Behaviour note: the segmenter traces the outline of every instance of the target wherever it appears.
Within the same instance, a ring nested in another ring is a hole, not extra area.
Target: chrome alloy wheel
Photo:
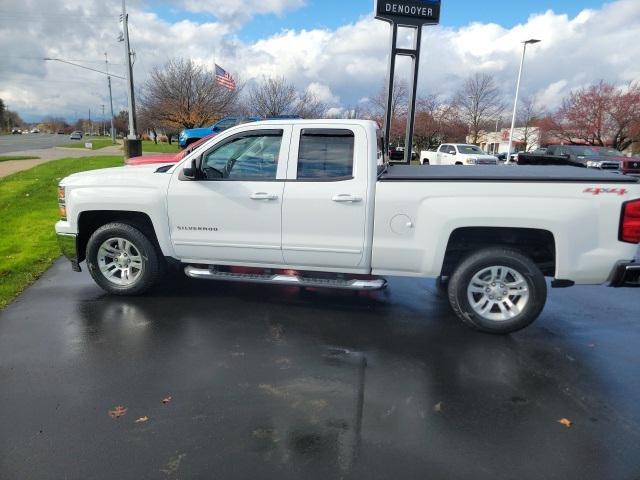
[[[470,305],[475,313],[486,320],[495,321],[507,321],[512,319],[523,312],[529,302],[530,297],[529,286],[527,281],[522,274],[510,267],[500,266],[491,266],[483,269],[473,276],[467,288],[467,297]]]
[[[104,242],[99,248],[97,257],[99,269],[104,278],[115,285],[128,287],[136,283],[142,275],[144,267],[140,250],[131,242],[122,238],[111,238]]]

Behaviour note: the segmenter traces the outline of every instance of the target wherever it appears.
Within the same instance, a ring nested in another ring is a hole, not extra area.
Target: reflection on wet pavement
[[[637,291],[581,288],[554,292],[540,322],[524,332],[507,338],[477,334],[460,325],[430,281],[391,279],[388,292],[364,294],[178,280],[166,283],[159,291],[145,298],[110,298],[92,285],[86,275],[73,275],[65,263],[58,263],[46,276],[0,316],[0,478],[515,478],[639,478],[640,370],[636,353],[640,333]],[[128,407],[127,415],[115,421],[106,413],[118,404]],[[558,424],[560,418],[572,419],[571,429]],[[134,423],[145,415],[150,421]]]

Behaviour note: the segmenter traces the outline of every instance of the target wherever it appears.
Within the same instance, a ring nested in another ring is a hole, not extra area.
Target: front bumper
[[[624,262],[617,265],[612,273],[610,284],[611,287],[619,288],[622,287],[640,287],[640,263],[632,262]]]
[[[77,234],[57,233],[58,242],[62,253],[67,259],[71,262],[73,271],[77,272],[81,272],[81,268],[78,261]]]

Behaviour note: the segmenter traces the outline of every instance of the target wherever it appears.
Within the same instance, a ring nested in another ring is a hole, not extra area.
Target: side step
[[[196,279],[218,280],[223,281],[256,283],[318,288],[331,288],[335,289],[369,291],[382,289],[386,287],[387,283],[386,279],[372,279],[368,280],[356,279],[335,279],[304,277],[297,275],[271,274],[267,273],[263,274],[234,273],[219,271],[213,268],[209,269],[199,268],[188,265],[185,269],[185,274],[189,277]]]

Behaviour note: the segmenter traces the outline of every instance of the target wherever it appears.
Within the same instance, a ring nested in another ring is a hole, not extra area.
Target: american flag
[[[226,88],[231,91],[235,91],[237,87],[234,79],[228,72],[218,65],[216,63],[215,70],[216,80],[218,84]]]

